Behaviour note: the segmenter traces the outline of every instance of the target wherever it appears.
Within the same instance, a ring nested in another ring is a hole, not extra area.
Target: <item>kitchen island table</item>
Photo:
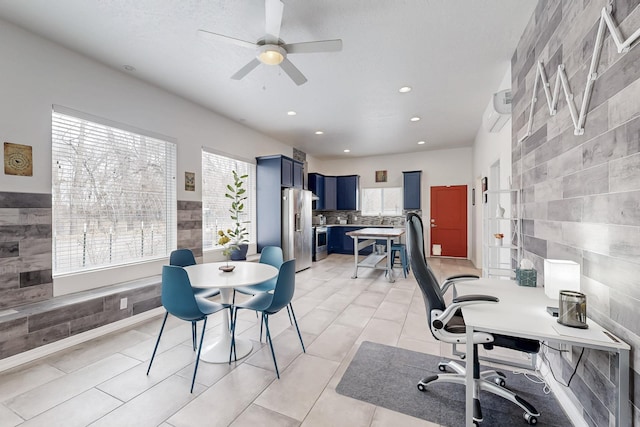
[[[357,278],[358,270],[359,267],[379,269],[385,270],[389,282],[394,282],[391,259],[391,246],[394,239],[399,238],[405,233],[405,228],[376,228],[371,227],[345,233],[354,239],[354,247],[355,269],[352,278]],[[375,246],[377,239],[386,239],[386,253],[377,253]],[[371,254],[360,260],[360,250],[374,244],[374,250]],[[386,262],[383,267],[378,265],[386,258]]]

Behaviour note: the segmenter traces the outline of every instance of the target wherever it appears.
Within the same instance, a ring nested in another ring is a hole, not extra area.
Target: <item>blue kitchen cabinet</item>
[[[292,163],[292,183],[294,188],[298,188],[302,189],[304,185],[304,177],[303,164],[300,162],[294,160]]]
[[[299,182],[302,182],[302,163],[281,155],[256,157],[256,215],[257,247],[258,253],[266,246],[275,246],[282,247],[281,225],[282,217],[282,188],[292,187],[296,181],[293,167],[297,162],[300,166],[300,175]]]
[[[403,174],[403,208],[406,210],[412,210],[421,209],[421,177],[422,171],[405,171]]]
[[[325,210],[325,179],[324,175],[317,173],[308,173],[308,184],[309,190],[313,192],[319,198],[313,202],[313,210]]]
[[[359,180],[359,175],[350,175],[346,176],[337,176],[337,191],[336,210],[358,210]]]
[[[337,176],[324,176],[324,210],[337,210]]]

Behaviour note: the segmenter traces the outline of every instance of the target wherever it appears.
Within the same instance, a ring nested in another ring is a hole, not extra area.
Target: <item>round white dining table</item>
[[[231,272],[223,272],[218,268],[228,264],[224,262],[204,263],[185,267],[192,286],[200,288],[219,288],[221,292],[221,302],[231,304],[233,288],[239,286],[254,285],[272,279],[278,275],[278,269],[270,265],[254,262],[228,262],[236,268]],[[229,329],[229,317],[228,310],[223,311],[224,320],[221,324],[221,336],[217,341],[207,344],[201,351],[200,360],[211,363],[228,363],[231,343],[231,337]],[[236,337],[236,351],[238,359],[244,357],[252,352],[252,344],[251,340]]]

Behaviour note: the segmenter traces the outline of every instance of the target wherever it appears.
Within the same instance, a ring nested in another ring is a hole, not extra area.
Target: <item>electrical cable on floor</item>
[[[573,371],[566,385],[557,379],[550,364],[548,365],[549,369],[550,372],[554,380],[559,384],[563,386],[568,388],[573,378],[577,372],[578,367],[582,358],[584,354],[585,348],[583,347],[579,357],[577,361]],[[550,348],[559,352],[566,352],[569,350],[559,350],[549,346],[543,343],[546,347]]]
[[[551,390],[544,380],[544,379],[539,376],[538,375],[523,371],[512,371],[513,374],[518,375],[522,375],[527,379],[533,383],[536,384],[543,384],[542,390],[545,395],[550,394]]]

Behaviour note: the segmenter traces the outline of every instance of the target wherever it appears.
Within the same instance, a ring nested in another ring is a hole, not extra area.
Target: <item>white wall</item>
[[[178,200],[201,200],[201,190],[197,184],[195,192],[184,192],[184,171],[196,172],[196,183],[201,177],[201,147],[206,146],[251,160],[256,156],[274,154],[293,155],[291,147],[214,113],[198,105],[137,79],[126,73],[105,66],[0,20],[0,55],[3,59],[0,83],[0,138],[4,141],[33,146],[34,162],[34,177],[0,176],[2,180],[1,191],[51,193],[51,106],[56,104],[171,137],[178,141]]]
[[[402,172],[407,171],[422,170],[421,201],[423,216],[427,223],[430,213],[430,187],[434,186],[455,185],[468,185],[468,230],[472,230],[471,225],[471,201],[470,197],[473,179],[472,168],[472,148],[458,148],[456,149],[427,151],[380,156],[321,161],[314,162],[316,169],[310,169],[311,172],[318,172],[329,175],[338,175],[355,174],[360,175],[360,188],[375,187],[403,187]],[[387,170],[387,183],[375,183],[375,170]],[[470,237],[473,233],[469,232],[468,246],[470,250]],[[430,242],[430,235],[425,236],[426,242]],[[424,232],[429,233],[428,226]]]
[[[482,125],[477,132],[473,147],[473,179],[476,192],[476,205],[472,207],[471,248],[471,259],[477,268],[482,268],[482,223],[483,207],[480,181],[482,177],[489,177],[490,168],[496,161],[500,160],[500,182],[493,182],[496,180],[489,180],[489,189],[505,189],[509,188],[511,173],[511,121],[510,119],[498,133],[489,133]],[[495,88],[494,92],[511,88],[511,69],[509,65],[499,87]],[[492,101],[488,100],[487,106]]]
[[[283,154],[292,156],[291,147],[214,113],[198,105],[137,79],[123,71],[115,70],[0,20],[0,56],[2,63],[0,74],[0,140],[33,146],[34,177],[23,177],[0,174],[0,191],[51,194],[51,112],[53,103],[107,119],[171,137],[177,141],[177,178],[178,200],[201,201],[201,147],[205,146],[250,160],[260,155]],[[158,261],[118,269],[117,276],[107,270],[90,274],[72,275],[54,280],[55,293],[67,286],[72,290],[79,283],[91,283],[100,286],[159,273]],[[196,192],[184,191],[184,171],[196,172]]]

